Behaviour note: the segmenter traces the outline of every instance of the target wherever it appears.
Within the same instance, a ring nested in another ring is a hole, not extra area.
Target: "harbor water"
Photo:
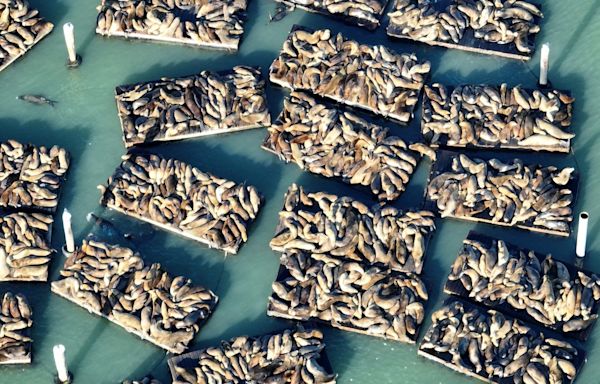
[[[322,190],[365,200],[369,197],[339,182],[301,172],[297,166],[285,164],[259,147],[267,132],[263,128],[238,133],[149,146],[147,150],[184,161],[222,177],[256,186],[265,198],[265,204],[251,230],[248,242],[232,257],[101,208],[96,185],[105,183],[125,152],[113,94],[117,85],[196,73],[205,70],[225,70],[239,64],[261,66],[265,77],[269,66],[278,53],[292,25],[298,24],[313,28],[326,27],[364,43],[381,43],[399,52],[415,52],[420,59],[431,60],[430,82],[507,84],[531,87],[537,84],[539,48],[530,62],[503,59],[388,39],[385,34],[387,16],[378,30],[373,33],[321,16],[297,10],[278,23],[268,23],[276,3],[271,0],[250,0],[244,38],[237,54],[173,45],[100,37],[94,33],[98,0],[29,0],[55,26],[55,30],[24,57],[0,73],[0,140],[13,139],[38,145],[61,145],[72,153],[72,166],[59,204],[72,212],[76,243],[92,231],[111,238],[127,232],[147,262],[159,262],[171,273],[190,277],[194,283],[208,287],[221,298],[215,312],[194,340],[191,349],[203,348],[238,335],[259,335],[284,328],[292,323],[266,316],[267,297],[278,269],[278,256],[268,246],[277,222],[285,191],[294,182],[311,191]],[[576,167],[581,176],[576,210],[590,212],[588,249],[584,268],[600,273],[600,205],[597,199],[600,194],[600,122],[600,0],[543,1],[544,19],[537,43],[551,42],[549,78],[555,88],[570,90],[576,98],[573,125],[576,136],[571,154],[486,153],[504,159],[519,157],[528,162]],[[0,383],[42,384],[51,382],[55,373],[51,347],[62,342],[66,347],[68,365],[77,383],[113,383],[150,374],[164,382],[170,382],[165,351],[51,293],[49,283],[0,283],[0,290],[26,293],[33,307],[33,365],[0,368]],[[417,347],[325,328],[326,351],[340,383],[454,384],[475,381],[416,355]],[[444,301],[443,285],[463,239],[471,229],[553,255],[560,260],[574,262],[576,237],[558,238],[481,224],[437,219],[438,228],[427,252],[423,275],[430,293],[426,318]],[[422,202],[430,161],[423,159],[406,192],[394,205],[400,208],[418,207]],[[584,346],[589,360],[576,382],[590,384],[599,382],[600,330],[597,326]],[[74,23],[77,48],[84,61],[78,69],[68,70],[65,66],[67,55],[61,26],[68,21]],[[419,115],[407,126],[370,117],[371,121],[387,126],[396,135],[411,141],[419,139]],[[268,97],[272,118],[277,117],[287,91],[268,85]],[[15,98],[23,94],[41,94],[59,102],[55,107],[30,105]],[[52,243],[57,250],[64,242],[60,220],[57,214]],[[58,255],[51,267],[51,280],[57,279],[64,259]],[[98,225],[85,220],[90,211],[111,223]]]

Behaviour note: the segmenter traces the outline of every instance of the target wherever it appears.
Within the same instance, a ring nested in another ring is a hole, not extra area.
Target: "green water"
[[[30,0],[49,20],[59,26],[70,20],[76,27],[77,45],[85,63],[77,70],[65,70],[66,53],[60,27],[22,59],[0,74],[0,140],[12,138],[41,145],[61,144],[72,153],[73,163],[60,205],[73,211],[77,242],[93,229],[84,218],[91,210],[110,219],[123,230],[142,231],[146,234],[136,245],[148,261],[159,261],[171,272],[186,275],[220,295],[219,307],[193,343],[192,349],[210,346],[222,339],[244,334],[256,335],[283,328],[289,323],[265,316],[267,298],[278,267],[278,257],[268,247],[287,186],[296,181],[311,190],[319,189],[361,197],[344,185],[301,172],[296,166],[284,164],[258,147],[266,132],[262,129],[205,139],[158,145],[153,151],[187,161],[202,169],[240,182],[245,180],[259,188],[267,201],[252,229],[250,239],[238,255],[226,258],[221,253],[158,230],[153,236],[147,227],[101,208],[96,185],[104,182],[119,162],[124,149],[113,97],[115,85],[193,73],[205,69],[224,70],[238,64],[262,66],[264,74],[280,48],[291,26],[295,23],[313,27],[328,27],[364,42],[381,42],[398,51],[413,51],[432,62],[432,80],[448,83],[477,82],[535,85],[538,55],[529,64],[387,40],[382,27],[374,34],[319,16],[297,11],[278,23],[268,24],[268,13],[274,9],[272,0],[251,0],[244,39],[237,55],[176,46],[102,38],[94,34],[96,0]],[[28,367],[0,367],[0,383],[50,383],[54,374],[52,345],[65,343],[69,365],[77,383],[114,383],[151,373],[165,382],[170,382],[164,351],[50,293],[48,284],[2,284],[0,291],[15,290],[28,294],[34,308],[34,363]],[[550,78],[555,87],[572,90],[577,99],[573,123],[577,136],[574,143],[575,156],[553,155],[522,155],[525,160],[577,166],[582,176],[577,209],[591,212],[587,268],[600,272],[600,240],[593,235],[600,229],[600,210],[596,200],[600,190],[598,136],[600,81],[597,62],[600,58],[600,1],[544,1],[545,19],[539,41],[551,41]],[[327,351],[340,383],[463,383],[473,380],[417,356],[415,347],[326,328]],[[575,241],[525,233],[520,231],[440,220],[423,270],[430,292],[428,314],[444,300],[441,288],[462,240],[472,228],[550,253],[563,260],[573,259]],[[586,344],[589,360],[577,383],[598,383],[600,368],[595,363],[600,358],[599,327]],[[430,162],[424,160],[404,196],[396,203],[400,207],[412,207],[420,203]],[[60,102],[55,109],[30,105],[14,99],[18,94],[41,93]],[[407,128],[384,122],[395,134],[408,139],[418,138],[418,119]],[[268,93],[272,116],[278,115],[285,91],[270,86]],[[62,245],[61,224],[57,224],[53,244],[57,249]],[[62,261],[53,263],[51,278],[56,280]],[[514,157],[509,152],[501,157]]]

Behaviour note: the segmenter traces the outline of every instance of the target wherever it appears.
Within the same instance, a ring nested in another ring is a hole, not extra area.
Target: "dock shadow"
[[[72,4],[69,4],[69,0],[57,0],[50,2],[42,0],[29,0],[29,3],[32,8],[37,9],[42,17],[51,22],[55,25],[54,33],[61,33],[57,27],[62,25],[62,23]]]
[[[274,59],[273,55],[270,51],[256,50],[244,54],[240,53],[235,54],[226,52],[219,54],[209,53],[205,56],[201,55],[196,59],[185,61],[177,61],[166,63],[152,63],[149,67],[141,69],[139,72],[134,72],[124,78],[122,85],[158,80],[165,77],[183,77],[199,73],[204,70],[213,71],[217,72],[227,70],[239,65],[254,66],[260,67],[262,75],[266,79],[269,66]]]
[[[70,153],[72,161],[71,168],[77,166],[76,161],[83,153],[87,147],[87,143],[91,136],[92,128],[79,125],[74,125],[67,127],[59,127],[51,125],[47,122],[42,120],[31,120],[23,122],[13,118],[0,118],[0,141],[4,141],[8,139],[14,139],[24,144],[29,143],[39,146],[44,146],[49,147],[56,145],[66,149]]]
[[[219,296],[227,295],[227,290],[230,285],[224,266],[227,258],[222,251],[211,249],[203,245],[188,239],[180,237],[159,228],[101,206],[92,212],[95,216],[91,224],[88,220],[82,238],[97,240],[128,247],[140,253],[146,266],[158,262],[172,277],[183,276],[192,280],[192,284],[202,286],[213,291]]]
[[[165,143],[141,147],[135,151],[158,154],[164,157],[180,160],[196,167],[203,171],[211,173],[216,176],[231,180],[237,183],[245,183],[255,186],[267,201],[271,199],[282,170],[279,166],[266,152],[260,150],[259,146],[266,132],[259,129],[228,135],[223,135],[197,139]],[[221,142],[230,141],[242,140],[248,144],[241,148],[240,152],[229,152]]]

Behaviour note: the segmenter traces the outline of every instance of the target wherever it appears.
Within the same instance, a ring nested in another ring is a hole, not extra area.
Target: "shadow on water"
[[[226,295],[229,284],[228,277],[224,269],[225,257],[223,252],[200,245],[182,237],[175,236],[168,232],[149,224],[99,206],[94,212],[95,217],[92,224],[88,223],[85,229],[89,234],[85,237],[113,244],[117,244],[128,247],[140,253],[146,265],[159,262],[163,268],[173,276],[184,276],[191,279],[193,284],[203,286],[214,291],[220,296]]]
[[[122,378],[123,381],[128,380],[139,380],[144,377],[150,376],[164,383],[170,383],[171,379],[168,371],[167,360],[171,357],[167,354],[161,354],[159,355],[152,355],[138,365],[138,367],[133,369],[132,372],[128,373],[127,377]],[[113,384],[110,382],[106,382],[106,384]]]
[[[256,187],[266,200],[270,200],[273,196],[273,192],[280,176],[281,168],[273,161],[259,161],[242,153],[231,153],[218,143],[229,139],[234,140],[240,140],[247,132],[234,135],[221,135],[217,137],[196,140],[182,141],[144,147],[140,151],[159,154],[164,157],[177,159],[190,164],[206,172],[240,183],[245,182]],[[251,150],[255,150],[253,143]],[[263,155],[268,158],[267,154]]]
[[[19,121],[13,118],[0,118],[0,140],[13,139],[23,143],[30,143],[39,146],[43,145],[49,147],[53,145],[57,145],[66,149],[70,153],[72,161],[71,167],[76,167],[76,160],[81,157],[87,146],[86,144],[91,136],[91,128],[76,125],[72,127],[66,127],[62,128],[49,125],[46,121],[38,120]]]
[[[86,332],[85,342],[82,344],[85,346],[92,346],[95,342],[102,334],[107,328],[112,326],[117,327],[113,324],[110,324],[108,320],[104,319],[99,320],[101,321],[96,321],[96,325],[90,330]],[[72,371],[77,371],[82,362],[84,361],[90,352],[93,353],[91,348],[84,347],[80,349],[75,355],[74,353],[74,358],[70,359],[69,366]],[[84,311],[84,309],[78,306],[77,310]],[[69,305],[75,305],[70,303],[69,303]],[[120,330],[124,332],[126,331]]]
[[[68,0],[55,0],[50,2],[42,0],[29,0],[30,6],[38,10],[40,14],[47,20],[51,22],[55,25],[54,33],[63,33],[57,30],[57,26],[62,26],[62,22],[69,11],[70,6]]]

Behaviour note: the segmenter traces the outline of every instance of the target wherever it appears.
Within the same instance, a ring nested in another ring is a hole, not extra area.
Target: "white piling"
[[[67,252],[72,253],[75,251],[75,247],[74,238],[72,230],[71,221],[72,216],[69,211],[65,208],[63,212],[62,218],[65,238],[66,250]]]
[[[65,352],[65,346],[61,344],[53,346],[53,352],[55,364],[57,370],[58,380],[61,383],[66,383],[70,381],[67,367],[66,363]]]
[[[543,44],[541,49],[540,64],[540,69],[539,84],[545,86],[548,82],[548,78],[549,58],[550,48],[549,43]]]
[[[589,216],[589,212],[583,212],[579,215],[577,236],[576,247],[576,254],[577,258],[584,258],[586,252],[587,232]]]
[[[63,25],[64,36],[68,54],[67,66],[71,68],[78,66],[82,59],[77,55],[76,50],[75,42],[74,27],[72,23],[68,22]]]

